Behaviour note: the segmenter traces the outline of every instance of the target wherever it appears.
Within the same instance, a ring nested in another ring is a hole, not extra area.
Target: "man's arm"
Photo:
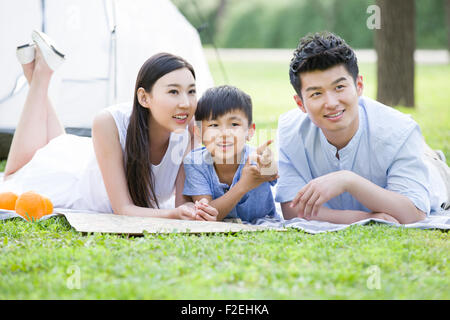
[[[314,220],[325,221],[338,224],[351,224],[358,221],[367,219],[372,218],[376,218],[385,220],[390,222],[399,223],[396,219],[389,215],[384,213],[370,213],[362,211],[350,210],[338,210],[330,209],[326,207],[322,206],[318,211],[317,215],[311,218],[310,217],[306,217],[300,213],[299,216],[297,208],[293,208],[290,206],[291,202],[281,203],[281,206],[284,218],[287,220],[298,217],[303,218],[307,220]]]
[[[310,181],[306,186],[301,189],[293,200],[291,206],[295,207],[298,213],[303,213],[305,217],[317,217],[323,204],[344,192],[348,192],[363,205],[374,213],[384,213],[393,217],[402,224],[408,224],[422,220],[427,216],[422,211],[418,210],[410,199],[403,195],[380,187],[368,180],[350,171],[343,170],[325,175]]]
[[[417,208],[409,198],[399,193],[382,188],[366,179],[351,172],[351,182],[348,187],[348,192],[351,194],[368,209],[374,212],[384,212],[394,217],[402,224],[408,224],[420,221],[426,218],[426,214]]]

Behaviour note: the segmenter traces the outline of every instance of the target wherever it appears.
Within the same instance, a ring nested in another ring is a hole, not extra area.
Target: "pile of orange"
[[[53,205],[50,199],[33,191],[30,191],[23,193],[19,196],[12,192],[6,192],[0,193],[0,209],[11,210],[15,210],[17,214],[21,215],[23,217],[28,220],[38,220],[43,216],[49,214],[53,212]]]

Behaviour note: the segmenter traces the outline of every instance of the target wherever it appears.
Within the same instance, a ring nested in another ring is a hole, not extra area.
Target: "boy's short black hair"
[[[318,70],[325,70],[338,65],[342,64],[353,78],[355,83],[359,72],[356,55],[353,50],[344,40],[330,32],[320,32],[322,33],[309,34],[300,39],[298,46],[290,63],[289,75],[291,84],[301,99],[301,84],[300,73]]]
[[[252,124],[252,104],[251,97],[241,90],[235,87],[226,85],[216,87],[207,89],[198,102],[195,117],[196,121],[209,120],[214,120],[227,113],[236,110],[242,110],[247,117],[249,126]]]

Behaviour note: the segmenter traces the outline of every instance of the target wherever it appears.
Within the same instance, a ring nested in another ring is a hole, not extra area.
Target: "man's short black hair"
[[[241,90],[235,87],[227,85],[217,86],[219,87],[209,88],[198,101],[195,117],[196,121],[209,120],[214,120],[221,116],[225,115],[225,114],[235,110],[242,110],[247,117],[249,126],[252,124],[252,104],[251,97]]]
[[[289,74],[291,84],[301,99],[301,81],[300,77],[302,72],[308,72],[318,70],[322,71],[338,65],[343,65],[356,82],[359,72],[356,55],[353,50],[344,40],[330,32],[320,32],[322,33],[309,34],[301,39],[296,50],[290,64]]]

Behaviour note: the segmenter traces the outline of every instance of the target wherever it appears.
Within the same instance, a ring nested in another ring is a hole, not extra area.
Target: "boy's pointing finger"
[[[262,155],[264,151],[273,141],[274,140],[269,140],[265,142],[258,147],[256,151],[258,155]]]

